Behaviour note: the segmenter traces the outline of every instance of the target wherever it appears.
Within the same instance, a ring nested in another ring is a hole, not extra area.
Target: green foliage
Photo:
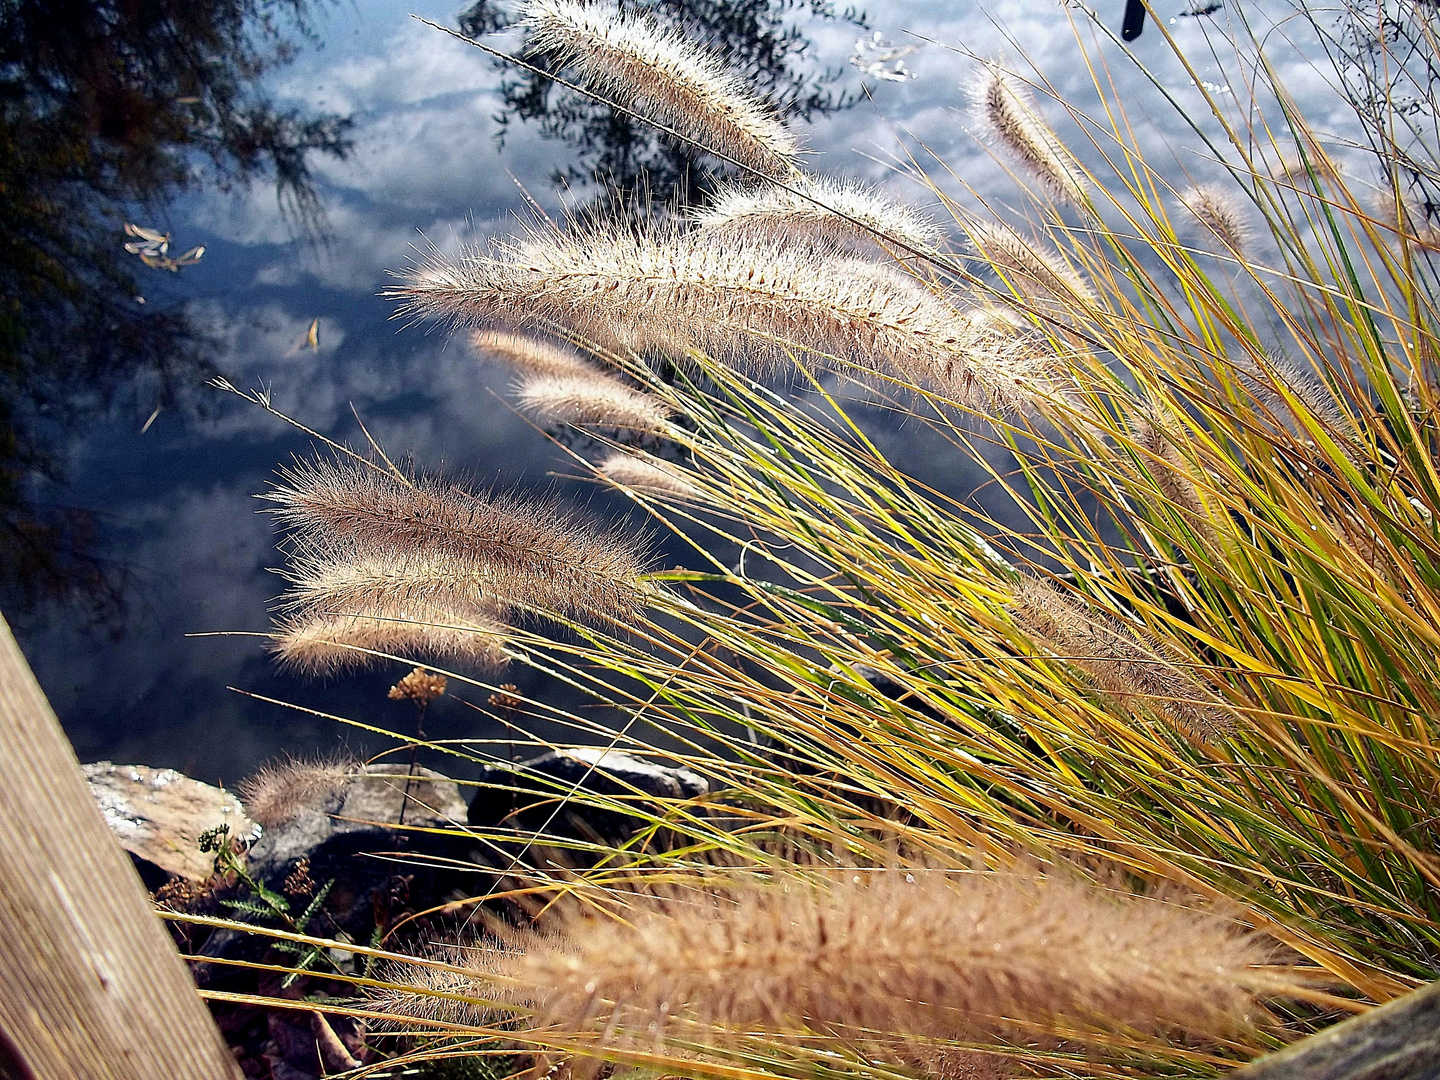
[[[219,878],[235,880],[248,896],[221,899],[220,904],[234,915],[238,922],[269,926],[301,934],[309,933],[312,922],[322,913],[324,903],[335,883],[332,878],[317,889],[304,910],[298,917],[291,914],[291,903],[285,896],[271,889],[248,872],[243,855],[243,849],[230,834],[228,825],[221,825],[202,833],[199,839],[200,851],[215,853],[215,873]],[[296,958],[291,969],[282,980],[282,988],[287,988],[322,960],[338,971],[328,952],[328,947],[315,943],[275,939],[271,944],[276,950]]]

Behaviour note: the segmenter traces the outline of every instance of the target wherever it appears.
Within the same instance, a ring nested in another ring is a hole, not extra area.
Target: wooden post
[[[1231,1074],[1233,1080],[1433,1080],[1440,1075],[1440,983],[1431,983],[1376,1009],[1336,1024]]]
[[[0,1070],[21,1080],[157,1080],[163,1078],[231,1080],[241,1075],[171,939],[154,912],[135,869],[106,826],[58,722],[4,620],[0,616]]]

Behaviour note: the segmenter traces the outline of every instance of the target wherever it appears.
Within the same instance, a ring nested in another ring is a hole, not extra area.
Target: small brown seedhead
[[[446,692],[447,680],[444,675],[431,672],[422,667],[416,667],[389,689],[387,697],[392,700],[408,700],[423,708]]]
[[[496,692],[489,695],[487,702],[490,707],[503,711],[510,712],[518,710],[523,704],[523,700],[518,694],[518,688],[516,684],[510,683],[503,683],[498,686]]]

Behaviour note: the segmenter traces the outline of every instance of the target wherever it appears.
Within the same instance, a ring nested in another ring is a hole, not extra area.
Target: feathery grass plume
[[[467,944],[447,943],[432,947],[421,959],[432,962],[410,964],[389,960],[378,965],[372,976],[379,985],[367,987],[364,996],[355,1002],[363,1009],[399,1018],[412,1018],[470,1027],[491,1027],[507,1019],[509,1009],[527,1004],[502,983],[488,981],[512,964],[514,959],[500,944],[483,938]],[[405,1031],[403,1023],[392,1022],[388,1025]]]
[[[933,219],[916,208],[896,202],[880,194],[873,186],[856,181],[807,176],[790,182],[795,191],[769,185],[758,187],[734,184],[721,190],[710,207],[695,214],[696,227],[707,230],[772,232],[783,237],[818,236],[844,247],[858,241],[874,243],[893,239],[922,252],[934,251],[945,240],[945,230]]]
[[[780,873],[765,881],[679,890],[635,902],[620,919],[578,913],[552,937],[529,942],[509,972],[517,987],[540,1002],[538,1018],[552,1034],[584,1035],[604,1031],[613,1045],[653,1043],[678,1027],[686,1040],[723,1040],[764,1028],[771,1038],[804,1040],[796,1029],[964,1040],[1052,1028],[1059,1023],[1217,1038],[1247,1028],[1257,1019],[1256,994],[1269,980],[1252,968],[1267,961],[1266,950],[1253,936],[1210,914],[1054,876],[888,868],[820,874]],[[714,1028],[697,1032],[686,1020]]]
[[[313,758],[291,758],[267,764],[237,785],[236,792],[249,817],[266,828],[274,828],[290,822],[301,809],[322,804],[345,789],[361,772],[360,763],[346,757],[317,757]]]
[[[533,376],[577,377],[598,375],[598,369],[577,352],[565,346],[527,334],[491,329],[479,329],[470,334],[471,346],[483,355],[497,357],[521,373]]]
[[[347,613],[423,603],[459,612],[488,603],[532,607],[557,615],[621,618],[637,612],[649,590],[642,581],[643,541],[617,526],[606,532],[561,511],[556,504],[501,494],[482,496],[424,475],[409,483],[349,459],[302,461],[281,471],[281,481],[262,497],[276,504],[278,522],[296,531],[292,606]]]
[[[1088,207],[1088,183],[1084,171],[1040,115],[1031,90],[1017,75],[992,60],[983,64],[979,76],[970,91],[974,114],[983,132],[1040,181],[1056,201],[1082,208]]]
[[[574,66],[583,84],[688,137],[706,149],[718,151],[770,178],[786,178],[796,171],[797,142],[771,106],[715,56],[643,14],[625,14],[608,5],[591,5],[568,0],[526,0],[519,10],[529,31],[529,52],[553,55],[560,66]]]
[[[668,462],[636,454],[617,451],[606,458],[598,467],[598,472],[617,485],[642,491],[688,498],[699,497],[700,491],[684,476],[684,470]]]
[[[1313,177],[1318,180],[1334,184],[1341,182],[1341,172],[1331,157],[1318,143],[1311,142],[1306,148],[1304,157],[1293,151],[1282,154],[1277,170],[1272,174],[1274,179],[1305,189],[1310,186]]]
[[[1011,613],[1017,624],[1027,633],[1052,647],[1060,659],[1085,673],[1105,695],[1124,705],[1132,702],[1194,738],[1212,741],[1236,730],[1233,716],[1213,692],[1182,670],[1168,648],[1139,630],[1101,613],[1089,611],[1049,584],[1023,576],[1015,586]]]
[[[506,628],[499,622],[473,614],[465,616],[430,606],[397,604],[388,608],[367,608],[364,614],[316,614],[302,610],[278,619],[270,650],[282,668],[309,676],[326,676],[383,661],[373,653],[383,653],[408,659],[421,658],[444,662],[460,661],[488,671],[502,669],[510,660],[504,649]]]
[[[1211,183],[1189,187],[1178,196],[1178,203],[1186,211],[1205,229],[1235,254],[1243,256],[1253,233],[1242,206],[1235,193],[1222,184]]]
[[[945,301],[905,276],[862,259],[839,257],[819,246],[754,235],[719,237],[704,232],[641,234],[611,226],[568,235],[550,231],[467,255],[453,263],[435,260],[410,275],[407,284],[388,295],[406,302],[400,313],[467,324],[494,318],[517,322],[549,320],[590,338],[614,339],[638,351],[655,348],[682,354],[697,349],[722,361],[773,369],[799,350],[838,358],[869,372],[898,375],[918,385],[929,385],[982,412],[1022,408],[1046,387],[1047,372],[1029,350],[980,334]]]
[[[1156,416],[1135,424],[1133,434],[1136,445],[1152,456],[1143,463],[1165,500],[1177,510],[1193,532],[1210,551],[1219,551],[1220,539],[1214,528],[1210,513],[1201,497],[1191,467],[1178,450],[1172,425]]]
[[[1233,358],[1231,362],[1243,386],[1280,424],[1301,445],[1314,448],[1315,442],[1306,428],[1301,412],[1305,411],[1327,431],[1350,463],[1362,471],[1369,467],[1368,459],[1358,438],[1354,423],[1343,413],[1330,389],[1311,371],[1300,367],[1283,354],[1267,350],[1262,365],[1244,357]]]
[[[1397,203],[1390,189],[1383,189],[1376,200],[1377,218],[1392,228],[1409,243],[1423,251],[1440,252],[1440,229],[1432,219],[1430,207],[1412,195],[1407,193]]]
[[[525,380],[519,388],[520,406],[546,423],[603,426],[657,434],[667,429],[669,411],[658,398],[629,388],[618,381],[598,374],[574,376],[538,376]]]
[[[1098,297],[1088,280],[1055,251],[1046,249],[1037,241],[1024,237],[1006,224],[976,221],[964,225],[971,243],[979,256],[1006,279],[1012,289],[1026,306],[1055,318],[1079,308],[1083,312],[1098,305]]]

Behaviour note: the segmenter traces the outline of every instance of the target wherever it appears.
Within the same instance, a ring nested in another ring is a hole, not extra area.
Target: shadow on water
[[[0,607],[10,619],[32,617],[57,601],[73,604],[116,634],[124,624],[125,572],[104,556],[93,512],[58,504],[56,494],[65,477],[65,447],[91,419],[119,406],[139,413],[180,404],[210,375],[217,345],[193,324],[168,280],[181,266],[153,242],[147,261],[124,247],[124,223],[163,220],[171,199],[189,188],[272,183],[292,231],[315,240],[323,234],[324,216],[310,170],[315,154],[344,158],[350,149],[348,118],[278,109],[260,89],[260,76],[294,56],[294,40],[313,37],[304,0],[8,0],[0,6],[0,436]]]

